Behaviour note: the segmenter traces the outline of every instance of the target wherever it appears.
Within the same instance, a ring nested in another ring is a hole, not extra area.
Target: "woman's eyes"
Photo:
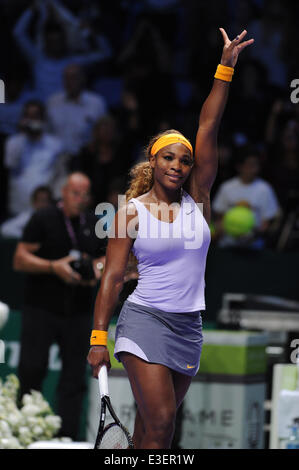
[[[190,166],[192,162],[188,159],[184,159],[183,161],[182,159],[182,163],[183,163]],[[169,155],[165,155],[164,157],[167,161],[168,159],[168,161],[173,159],[173,157]]]

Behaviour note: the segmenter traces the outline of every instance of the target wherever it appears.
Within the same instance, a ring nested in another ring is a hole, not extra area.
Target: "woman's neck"
[[[160,202],[164,202],[169,205],[173,203],[174,202],[181,203],[183,193],[183,189],[182,187],[177,190],[173,191],[168,191],[161,187],[153,186],[149,193],[149,196],[153,198],[155,202],[159,203]]]

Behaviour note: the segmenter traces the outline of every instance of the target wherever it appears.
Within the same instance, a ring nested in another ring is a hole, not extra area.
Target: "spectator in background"
[[[93,202],[94,206],[101,202],[107,201],[108,189],[111,180],[126,173],[130,163],[128,152],[130,148],[129,143],[121,139],[116,120],[111,116],[104,116],[94,126],[92,138],[88,144],[73,158],[71,165],[72,170],[81,171],[88,175],[92,183],[91,190],[93,198]]]
[[[121,95],[121,102],[118,108],[114,110],[113,115],[117,122],[118,129],[121,129],[122,138],[125,143],[122,149],[122,153],[125,152],[124,159],[128,160],[128,167],[130,167],[130,162],[135,162],[140,156],[142,152],[142,147],[146,138],[142,124],[140,104],[134,91],[125,88]]]
[[[4,163],[4,147],[7,137],[17,133],[18,129],[18,125],[22,114],[24,104],[30,99],[35,99],[35,94],[26,87],[26,74],[24,74],[22,70],[12,67],[9,69],[7,68],[5,72],[1,77],[4,81],[5,85],[5,104],[0,104],[0,222],[8,216],[7,209],[8,177],[8,173]]]
[[[249,246],[260,248],[263,246],[262,242],[270,228],[270,224],[273,219],[279,215],[279,205],[275,194],[270,184],[258,176],[261,168],[259,153],[256,149],[247,147],[243,150],[243,154],[237,163],[237,167],[238,175],[221,184],[212,202],[212,207],[215,217],[216,232],[215,237],[218,242],[219,246],[236,246],[246,244]],[[228,210],[239,205],[250,208],[253,212],[255,217],[254,238],[251,233],[249,237],[241,238],[235,238],[223,232],[222,222],[223,217]]]
[[[211,192],[211,199],[213,199],[220,185],[235,175],[234,164],[233,166],[234,156],[234,147],[230,139],[223,136],[219,138],[218,149],[218,169],[216,177]]]
[[[166,113],[174,113],[176,108],[176,96],[174,88],[173,77],[171,73],[172,65],[172,59],[167,45],[156,28],[148,20],[142,20],[138,25],[133,35],[125,46],[118,58],[117,62],[124,77],[125,89],[133,93],[136,97],[140,107],[140,116],[142,129],[145,135],[150,135],[154,133],[156,128],[156,124],[160,117]]]
[[[266,174],[272,183],[277,193],[280,202],[285,211],[293,210],[294,205],[298,205],[299,197],[299,122],[290,116],[290,110],[291,106],[281,100],[277,100],[273,106],[267,122],[266,131],[266,141],[267,145],[266,158]]]
[[[273,99],[273,91],[268,82],[267,72],[263,64],[256,60],[252,59],[247,59],[240,63],[238,71],[238,75],[240,82],[240,86],[231,88],[231,100],[229,110],[229,114],[227,118],[230,124],[230,128],[233,129],[233,133],[243,135],[251,142],[259,143],[264,141],[264,127],[268,115],[270,104]]]
[[[15,25],[13,32],[15,38],[25,57],[31,66],[34,84],[34,88],[38,94],[39,98],[43,100],[48,98],[52,94],[63,88],[63,71],[68,64],[75,63],[85,66],[98,62],[110,57],[111,53],[108,43],[105,40],[95,51],[77,55],[69,54],[65,31],[59,22],[50,19],[42,23],[43,41],[32,40],[28,30],[36,10],[35,2],[32,7],[25,10]],[[36,12],[39,14],[39,7]]]
[[[15,217],[7,220],[0,226],[0,232],[3,237],[20,238],[22,237],[24,227],[28,222],[34,212],[39,209],[49,206],[52,202],[52,192],[48,186],[38,186],[33,192],[31,196],[31,201],[32,207],[26,211],[22,212]]]
[[[61,141],[57,138],[45,132],[45,109],[42,103],[36,100],[31,100],[25,104],[22,117],[20,123],[20,132],[9,137],[5,142],[4,163],[9,172],[8,191],[8,208],[10,216],[17,215],[23,211],[29,210],[31,206],[30,199],[32,193],[39,185],[50,185],[52,189],[56,187],[58,175],[59,159],[63,151],[63,147]]]
[[[89,53],[92,49],[92,45],[98,43],[99,48],[104,43],[108,51],[110,48],[105,37],[100,34],[95,34],[94,29],[94,21],[100,14],[100,7],[95,3],[87,2],[87,5],[84,1],[76,4],[76,15],[59,0],[37,0],[39,11],[41,12],[41,16],[45,17],[50,16],[53,21],[56,21],[62,25],[66,34],[67,42],[70,53]]]
[[[249,55],[262,63],[266,67],[268,76],[269,82],[279,88],[285,88],[287,85],[287,75],[288,69],[286,64],[283,59],[283,43],[285,23],[287,10],[286,3],[279,0],[265,0],[262,10],[261,18],[253,20],[248,26],[248,31],[255,39],[256,47],[248,52]]]
[[[69,154],[74,154],[78,153],[82,146],[86,144],[90,137],[92,127],[98,119],[102,117],[107,111],[105,100],[97,94],[84,89],[85,81],[83,70],[79,65],[73,64],[69,64],[65,69],[63,74],[64,82],[64,90],[53,95],[47,100],[47,109],[49,128],[50,132],[60,138],[63,143],[65,151]]]
[[[57,393],[57,412],[62,418],[61,435],[78,439],[82,402],[86,388],[86,357],[89,345],[88,336],[91,325],[91,310],[93,295],[93,287],[100,278],[102,273],[96,268],[99,262],[104,263],[105,241],[95,235],[96,216],[88,211],[90,188],[90,181],[85,175],[76,173],[69,176],[62,190],[62,199],[58,205],[53,205],[35,212],[26,226],[21,240],[17,246],[14,258],[14,269],[27,273],[22,321],[21,346],[19,367],[20,391],[21,396],[33,389],[40,391],[47,373],[49,349],[54,342],[58,344],[62,361],[62,368]],[[88,277],[82,271],[78,272],[70,263],[76,259],[70,255],[71,250],[78,250],[89,262]]]
[[[179,29],[179,15],[181,12],[179,9],[181,1],[177,0],[163,0],[162,2],[159,0],[132,0],[129,6],[124,4],[128,11],[128,18],[124,34],[124,39],[127,40],[133,35],[133,29],[136,24],[146,18],[151,21],[163,36],[162,38],[173,45]]]
[[[14,69],[5,74],[4,78],[5,86],[5,105],[0,105],[0,134],[2,138],[16,133],[18,129],[18,124],[20,120],[24,104],[29,100],[37,98],[36,94],[26,86],[26,77],[22,75],[19,70]]]

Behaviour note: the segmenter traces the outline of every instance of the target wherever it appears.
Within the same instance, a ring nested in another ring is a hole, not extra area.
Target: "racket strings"
[[[116,424],[109,425],[104,431],[103,435],[99,444],[98,449],[127,449],[129,446],[129,441],[127,436],[124,430],[120,426]]]

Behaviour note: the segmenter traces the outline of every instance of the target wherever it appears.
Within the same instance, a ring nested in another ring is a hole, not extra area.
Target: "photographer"
[[[104,249],[105,241],[97,238],[95,234],[96,216],[87,212],[90,199],[90,179],[82,173],[72,173],[68,178],[62,190],[62,200],[56,205],[37,211],[25,227],[22,239],[17,246],[14,258],[14,270],[28,272],[22,321],[21,348],[19,367],[19,377],[21,385],[21,396],[32,389],[41,390],[43,381],[47,372],[49,348],[55,342],[59,345],[62,364],[62,369],[58,389],[57,412],[62,418],[61,435],[77,439],[82,401],[86,388],[85,379],[86,357],[88,350],[88,336],[91,325],[91,309],[93,298],[93,287],[101,276],[101,270],[97,268],[98,263],[104,264]]]

